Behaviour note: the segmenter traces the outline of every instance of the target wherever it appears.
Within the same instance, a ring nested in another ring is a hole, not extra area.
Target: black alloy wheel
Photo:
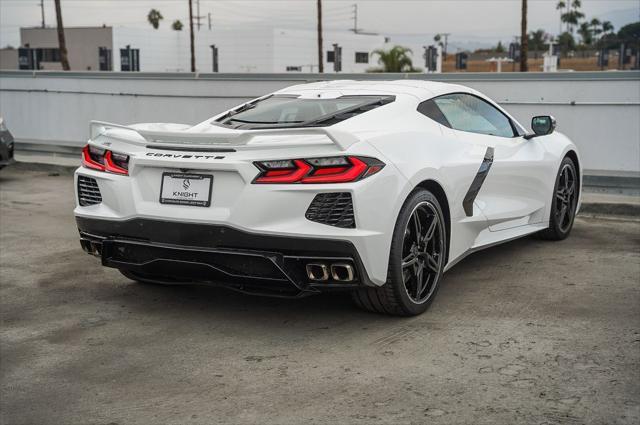
[[[447,228],[439,201],[431,192],[418,187],[407,199],[400,211],[395,225],[390,252],[387,280],[382,286],[357,289],[353,294],[353,301],[361,308],[372,312],[402,316],[413,316],[425,312],[436,295],[447,259]]]

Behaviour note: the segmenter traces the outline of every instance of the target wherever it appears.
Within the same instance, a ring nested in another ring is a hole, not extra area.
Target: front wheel
[[[446,227],[441,207],[436,197],[429,190],[417,189],[409,197],[400,211],[394,230],[390,253],[387,281],[380,287],[359,289],[353,293],[353,299],[358,306],[372,312],[404,316],[418,315],[426,311],[436,294],[446,261]]]
[[[574,221],[576,212],[578,197],[578,174],[573,160],[569,157],[565,157],[560,166],[556,179],[551,206],[550,219],[548,228],[542,231],[538,232],[537,236],[542,239],[551,240],[563,240],[570,234]]]

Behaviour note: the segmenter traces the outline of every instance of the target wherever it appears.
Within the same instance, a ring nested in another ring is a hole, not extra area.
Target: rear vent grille
[[[343,228],[355,228],[355,221],[351,194],[346,192],[338,192],[336,193],[324,193],[316,195],[305,215],[308,220],[320,223]]]
[[[79,175],[78,178],[78,192],[79,204],[82,206],[86,206],[98,204],[102,202],[101,194],[97,183],[95,179],[90,177]]]

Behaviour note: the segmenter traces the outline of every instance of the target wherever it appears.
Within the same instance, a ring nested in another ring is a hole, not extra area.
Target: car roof
[[[344,95],[353,94],[381,94],[404,95],[414,96],[420,100],[424,100],[447,93],[458,92],[466,92],[475,93],[475,91],[464,86],[453,84],[431,81],[406,79],[408,80],[378,81],[337,80],[318,82],[296,85],[285,88],[276,92],[276,94],[319,94],[325,92],[336,92]]]

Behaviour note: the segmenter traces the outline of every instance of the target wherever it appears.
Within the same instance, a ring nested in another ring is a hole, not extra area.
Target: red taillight
[[[257,178],[254,182],[263,183],[293,183],[297,182],[307,174],[312,168],[311,166],[302,160],[294,160],[293,162],[294,168],[269,170],[265,170],[262,175]]]
[[[86,145],[82,151],[82,166],[100,171],[104,171],[119,174],[128,175],[128,166],[129,156],[102,149],[91,145]]]
[[[105,167],[99,160],[94,153],[90,151],[90,145],[86,145],[82,151],[82,165],[89,168],[101,171],[105,171]]]
[[[128,156],[120,154],[114,154],[110,151],[107,151],[105,155],[105,170],[112,173],[128,175],[128,170],[124,167],[128,165]],[[120,157],[114,160],[113,156],[116,155],[124,158],[120,159]]]
[[[262,172],[254,179],[253,183],[269,183],[273,184],[292,183],[305,183],[309,184],[354,182],[374,174],[381,170],[385,164],[374,158],[348,156],[350,157],[335,157],[302,159],[256,162],[255,164]]]

